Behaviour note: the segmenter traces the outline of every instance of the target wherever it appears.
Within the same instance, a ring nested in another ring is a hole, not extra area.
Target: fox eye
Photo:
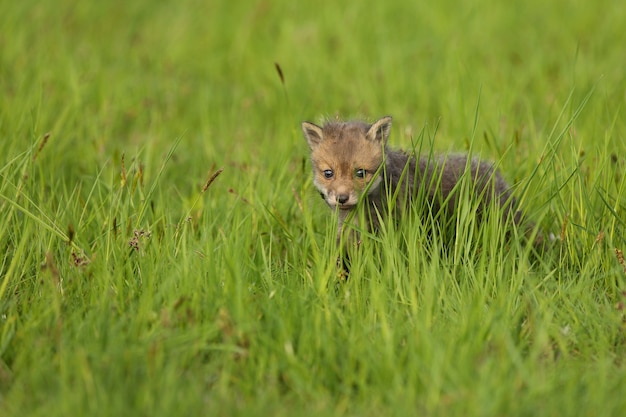
[[[364,169],[357,169],[355,172],[355,176],[359,178],[364,178],[366,174],[366,170]]]
[[[323,174],[326,179],[329,179],[333,177],[334,173],[332,170],[328,169],[323,171]]]

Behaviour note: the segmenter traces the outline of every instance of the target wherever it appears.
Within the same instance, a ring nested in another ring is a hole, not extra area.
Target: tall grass
[[[615,0],[584,3],[529,1],[515,5],[489,1],[459,2],[272,2],[184,1],[178,2],[0,2],[0,414],[5,415],[521,415],[622,415],[626,410],[625,328],[626,168],[623,53],[625,9]],[[486,223],[477,226],[469,205],[460,207],[453,240],[417,211],[398,224],[386,224],[382,234],[367,236],[352,254],[350,279],[338,280],[335,218],[314,191],[300,121],[326,117],[376,117],[393,114],[392,145],[422,152],[468,151],[494,161],[514,187],[527,219],[558,238],[541,252],[523,243],[520,229],[509,239],[493,212]]]

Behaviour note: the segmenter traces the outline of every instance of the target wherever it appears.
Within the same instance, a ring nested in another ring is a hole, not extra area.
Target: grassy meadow
[[[0,416],[342,415],[365,416],[609,416],[626,415],[626,54],[626,8],[620,0],[576,1],[363,1],[359,2],[262,0],[101,1],[0,1]],[[391,146],[430,152],[467,152],[495,161],[514,188],[528,219],[557,238],[541,251],[524,244],[517,229],[510,240],[497,220],[477,225],[470,206],[459,208],[455,234],[444,243],[435,224],[417,214],[375,236],[367,235],[352,256],[350,279],[340,282],[336,266],[335,219],[316,192],[300,123],[338,117],[374,119],[389,114],[394,117]]]

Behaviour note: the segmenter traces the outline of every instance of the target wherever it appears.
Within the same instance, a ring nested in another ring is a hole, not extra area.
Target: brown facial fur
[[[354,207],[364,189],[373,178],[383,160],[383,154],[384,140],[380,137],[369,137],[370,125],[360,122],[333,122],[325,125],[321,128],[311,124],[302,125],[311,150],[311,159],[313,164],[314,178],[314,183],[328,204],[332,207],[338,206],[342,209],[348,209]],[[370,193],[375,191],[380,181],[378,177],[369,189]],[[330,178],[326,178],[324,174],[326,170],[331,170],[334,175]],[[357,176],[357,170],[365,170],[363,179]],[[315,130],[307,135],[307,126]],[[346,197],[347,201],[340,201]]]

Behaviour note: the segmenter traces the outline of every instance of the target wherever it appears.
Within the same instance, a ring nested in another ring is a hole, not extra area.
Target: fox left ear
[[[367,132],[366,137],[370,140],[383,143],[384,144],[386,143],[389,137],[391,129],[392,121],[392,116],[385,116],[372,124]]]
[[[308,122],[302,122],[302,128],[304,136],[308,144],[311,149],[315,148],[323,140],[323,135],[322,128],[312,123]]]

